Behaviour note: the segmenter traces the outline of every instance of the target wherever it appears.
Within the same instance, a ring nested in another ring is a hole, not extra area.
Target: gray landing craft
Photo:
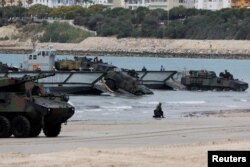
[[[49,78],[39,79],[38,82],[44,84],[45,88],[47,88],[52,92],[63,92],[69,94],[100,94],[108,89],[99,88],[101,83],[105,85],[106,81],[105,80],[110,71],[117,71],[115,66],[102,62],[102,60],[97,58],[93,59],[84,57],[75,57],[75,60],[65,60],[55,61],[55,51],[51,47],[47,47],[49,48],[35,50],[32,54],[27,55],[18,72],[9,72],[8,76],[15,77],[20,77],[26,74],[33,76],[39,73],[47,74],[54,70],[55,76],[47,77]],[[122,89],[126,92],[134,94],[134,92],[139,92],[133,90],[139,88],[139,86],[141,90],[145,90],[143,94],[151,94],[153,93],[146,87],[152,88],[174,89],[173,88],[169,81],[177,71],[138,71],[138,78],[128,77],[131,81],[126,83],[127,85],[118,83],[118,81],[115,86],[124,86],[118,89]],[[133,87],[133,89],[124,89],[125,88],[129,88],[129,83],[133,83],[137,85]],[[4,76],[6,74],[1,72],[0,76]],[[126,74],[120,71],[120,75],[124,75]],[[117,80],[112,80],[116,82]],[[141,89],[143,87],[145,88]]]
[[[34,83],[35,80],[50,77],[55,74],[38,74],[40,75],[32,76],[24,75],[23,77],[17,78],[10,77],[6,76],[0,78],[0,137],[10,137],[12,134],[16,137],[37,137],[40,133],[43,128],[44,134],[48,137],[54,137],[58,136],[61,130],[61,124],[67,121],[74,113],[74,107],[68,103],[68,96],[64,95],[58,95],[47,93],[41,84]]]
[[[187,90],[209,90],[226,91],[230,90],[237,91],[245,91],[247,88],[248,90],[248,83],[233,78],[233,75],[226,71],[224,72],[226,73],[220,73],[219,77],[215,75],[217,74],[213,71],[209,71],[203,70],[196,71],[192,70],[194,71],[189,71],[189,74],[186,75],[181,78],[181,84],[185,85]]]

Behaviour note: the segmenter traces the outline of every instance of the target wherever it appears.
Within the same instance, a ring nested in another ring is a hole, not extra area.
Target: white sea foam
[[[207,102],[205,101],[176,101],[172,102],[165,102],[168,104],[204,104]]]
[[[246,99],[240,99],[241,102],[248,102],[248,100]]]
[[[93,112],[100,112],[104,110],[101,109],[86,109],[82,110],[76,110],[76,113],[87,113],[90,112],[88,113]]]
[[[100,106],[100,108],[105,109],[132,109],[132,106]]]
[[[159,101],[143,101],[138,103],[145,104],[150,104],[155,105],[159,103]]]
[[[233,108],[239,108],[239,106],[235,105],[227,105],[224,107]]]

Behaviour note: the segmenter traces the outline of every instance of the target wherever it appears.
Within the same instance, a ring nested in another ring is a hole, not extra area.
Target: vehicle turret
[[[32,76],[28,75],[24,75],[23,77],[8,77],[8,73],[5,73],[7,74],[3,77],[0,77],[0,89],[8,87],[18,86],[24,84],[25,82],[36,81],[36,80],[48,77],[53,76],[56,74],[54,73],[44,74],[44,73]],[[6,89],[5,90],[6,92]]]

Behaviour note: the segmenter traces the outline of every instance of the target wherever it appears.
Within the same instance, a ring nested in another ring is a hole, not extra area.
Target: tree
[[[150,16],[146,17],[142,24],[142,30],[141,28],[142,34],[145,37],[152,37],[154,36],[154,32],[155,33],[158,31],[159,27],[159,23],[157,18],[153,16]]]
[[[31,6],[29,9],[29,14],[33,16],[37,16],[39,18],[43,18],[48,16],[48,13],[52,10],[47,6],[39,4],[38,4]]]
[[[2,17],[3,19],[5,15],[4,14],[4,9],[6,2],[5,0],[0,0],[0,2],[2,9]]]

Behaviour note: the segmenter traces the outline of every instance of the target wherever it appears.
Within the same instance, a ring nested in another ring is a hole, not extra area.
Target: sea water
[[[218,112],[222,110],[250,109],[250,93],[249,89],[244,92],[236,92],[230,91],[226,92],[206,91],[177,91],[157,90],[153,90],[154,95],[147,95],[138,97],[134,96],[127,96],[121,95],[117,96],[105,94],[101,96],[70,96],[70,102],[76,107],[76,112],[71,120],[143,120],[152,119],[153,111],[157,104],[161,101],[164,114],[170,119],[188,116],[192,113],[196,116],[201,116],[205,113],[213,111],[214,112]],[[167,70],[175,70],[179,71],[188,70],[198,70],[203,69],[215,71],[218,74],[226,69],[235,76],[234,77],[244,81],[250,84],[250,60],[239,60],[217,59],[168,58],[146,57],[126,57],[102,56],[103,61],[106,62],[111,63],[121,68],[125,68],[141,70],[144,65],[149,70],[160,70],[161,65]],[[0,61],[15,66],[20,66],[20,64],[24,59],[24,55],[12,55],[2,54],[0,57]],[[73,56],[58,56],[57,59],[73,59]]]

